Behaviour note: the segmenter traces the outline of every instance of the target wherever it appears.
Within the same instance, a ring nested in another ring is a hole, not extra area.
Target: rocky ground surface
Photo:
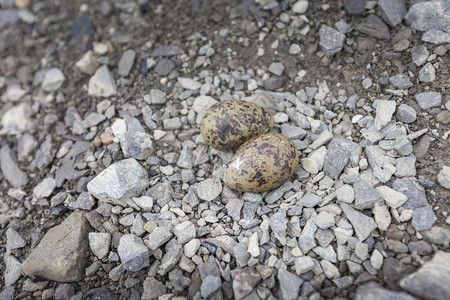
[[[317,299],[326,298],[387,299],[450,299],[450,254],[449,250],[450,128],[450,2],[445,0],[425,2],[410,0],[277,1],[267,0],[229,1],[206,0],[166,1],[127,0],[80,1],[0,0],[0,216],[1,262],[0,299]],[[301,152],[301,162],[290,181],[267,193],[238,193],[223,185],[223,173],[233,153],[224,153],[207,146],[198,131],[202,114],[212,104],[225,99],[242,99],[262,105],[273,113],[276,125],[272,130],[290,137]]]

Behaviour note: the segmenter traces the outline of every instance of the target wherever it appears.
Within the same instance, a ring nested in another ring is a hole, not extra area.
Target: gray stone
[[[172,199],[172,194],[174,191],[172,187],[171,186],[169,181],[167,181],[163,183],[159,182],[151,187],[146,193],[146,196],[148,196],[154,199],[160,207],[162,207],[168,204]],[[196,201],[196,197],[194,192],[189,191],[187,195],[188,197],[192,199],[193,202],[198,201],[198,198]]]
[[[290,139],[296,140],[298,139],[302,139],[306,136],[307,132],[303,129],[299,127],[290,125],[286,123],[281,124],[281,128],[282,134],[286,136]]]
[[[368,184],[362,179],[354,184],[354,188],[356,197],[355,206],[357,209],[362,210],[372,208],[376,205],[383,205],[383,199],[381,195],[374,188]]]
[[[5,253],[3,258],[5,266],[4,275],[4,285],[7,286],[13,286],[22,275],[22,271],[21,264],[14,256],[6,254]],[[2,299],[1,296],[0,299]]]
[[[381,11],[383,20],[389,25],[393,27],[394,27],[401,23],[407,12],[405,5],[404,0],[381,0],[378,2],[378,6]]]
[[[414,209],[412,224],[415,230],[420,231],[429,230],[434,224],[437,219],[432,206],[430,205],[426,205],[426,206]]]
[[[177,46],[173,45],[161,45],[153,50],[150,55],[154,57],[169,56],[173,56],[178,54],[179,53],[179,49]]]
[[[73,285],[69,284],[60,284],[55,290],[54,295],[54,299],[56,300],[60,300],[71,299],[71,298],[75,293],[75,291]]]
[[[50,280],[61,282],[69,282],[82,280],[85,270],[86,253],[88,246],[88,237],[89,225],[83,213],[78,211],[73,213],[59,225],[50,229],[45,235],[37,247],[31,252],[23,263],[22,268],[25,274],[29,276],[38,276]]]
[[[87,129],[93,126],[95,126],[106,120],[106,116],[102,114],[96,113],[90,113],[80,124],[83,128]]]
[[[393,291],[386,289],[382,288],[378,283],[372,281],[370,282],[359,286],[356,292],[354,300],[366,300],[364,299],[379,300],[393,299],[400,300],[414,300],[415,298],[406,293]]]
[[[32,118],[33,112],[30,103],[26,102],[22,102],[10,108],[4,112],[0,123],[2,128],[0,130],[0,134],[9,135],[16,135],[23,132],[29,131],[35,128],[35,122]]]
[[[196,90],[200,89],[201,85],[202,84],[198,81],[190,78],[180,77],[178,77],[177,79],[180,84],[184,89],[191,90]]]
[[[241,210],[244,204],[244,201],[241,199],[237,198],[233,198],[229,200],[226,206],[228,216],[232,217],[234,219],[232,220],[239,221],[241,218]]]
[[[441,102],[442,98],[441,94],[437,92],[423,92],[425,93],[420,93],[414,96],[420,108],[424,109],[425,110],[433,107],[437,107],[441,106]]]
[[[169,227],[165,226],[159,226],[154,229],[150,234],[148,238],[148,243],[147,245],[150,250],[155,250],[167,242],[171,239],[173,235],[170,230]]]
[[[135,60],[136,54],[135,50],[130,49],[125,51],[122,55],[121,59],[119,60],[118,67],[118,74],[123,77],[127,77],[129,74],[133,66]]]
[[[334,225],[335,223],[334,217],[331,213],[324,211],[322,211],[317,215],[316,224],[318,227],[322,229],[326,229]]]
[[[376,108],[375,127],[378,131],[390,122],[394,113],[396,109],[396,103],[395,101],[385,100],[378,100]]]
[[[222,283],[220,277],[212,276],[213,275],[208,275],[207,277],[203,279],[200,289],[202,297],[205,299],[212,295],[214,293],[221,287]]]
[[[194,185],[193,188],[194,188],[196,192],[198,197],[202,200],[209,201],[211,201],[215,199],[219,196],[222,191],[222,186],[221,181],[217,178],[211,179],[213,178],[209,178],[207,179]]]
[[[86,192],[82,192],[77,198],[76,201],[73,201],[68,204],[68,207],[71,209],[78,209],[91,210],[94,205],[95,205],[95,201],[93,197],[90,193]]]
[[[117,249],[122,264],[127,271],[131,271],[133,272],[138,271],[145,267],[149,266],[149,257],[148,248],[144,244],[140,238],[132,234],[124,234],[120,239],[119,245]]]
[[[13,300],[14,298],[15,291],[15,287],[13,286],[6,286],[2,291],[0,294],[0,299],[3,300]]]
[[[21,170],[18,164],[16,156],[14,152],[5,144],[0,150],[0,164],[1,170],[3,175],[10,184],[14,187],[20,187],[26,185],[28,182],[28,177],[26,173]]]
[[[447,189],[450,189],[450,167],[444,165],[439,173],[437,177],[438,183],[443,187]]]
[[[49,134],[42,143],[39,148],[36,154],[34,161],[34,166],[40,170],[42,170],[48,166],[53,160],[55,152],[54,146],[52,142],[52,138]]]
[[[405,104],[401,104],[397,109],[396,117],[398,121],[408,124],[414,122],[417,118],[417,112],[412,107]]]
[[[356,26],[356,30],[375,38],[388,40],[390,39],[390,35],[388,26],[378,17],[374,14],[369,14],[367,18],[361,22]]]
[[[419,185],[416,178],[412,177],[403,178],[397,179],[393,182],[392,187],[395,190],[402,193],[407,197],[407,201],[402,205],[402,208],[407,209],[414,209],[428,205],[428,202],[426,196],[425,191],[422,186]]]
[[[93,75],[98,67],[98,64],[97,59],[94,54],[94,51],[90,50],[83,55],[81,59],[76,62],[75,65],[80,71],[88,75]]]
[[[436,79],[435,70],[434,66],[430,63],[427,63],[420,69],[419,74],[419,79],[421,82],[425,82],[429,83],[434,81]]]
[[[411,48],[411,54],[413,63],[417,66],[421,66],[424,62],[425,63],[429,55],[429,53],[425,45],[417,45]]]
[[[143,289],[142,300],[149,300],[156,299],[165,294],[167,289],[165,285],[153,277],[147,277],[143,284]]]
[[[287,223],[288,221],[286,217],[286,211],[283,209],[279,209],[277,212],[270,217],[269,222],[270,227],[274,232],[278,234],[282,234],[286,232],[287,227]]]
[[[340,276],[340,274],[338,268],[330,262],[324,259],[324,260],[321,261],[320,264],[326,277],[330,279],[336,278]]]
[[[252,292],[257,285],[258,285],[261,280],[261,276],[259,272],[253,268],[245,268],[241,269],[234,269],[231,273],[233,281],[232,285],[233,289],[234,299],[239,300],[243,299]]]
[[[316,223],[317,217],[316,215],[312,215],[308,220],[302,230],[299,238],[298,239],[298,245],[304,254],[307,254],[310,250],[316,246],[316,243],[314,235],[317,230],[317,226]]]
[[[6,234],[7,240],[7,244],[8,248],[12,250],[22,248],[26,246],[26,242],[25,240],[17,231],[10,227],[10,228],[7,229]]]
[[[283,195],[283,194],[292,189],[292,183],[289,181],[288,181],[276,189],[275,189],[270,192],[267,195],[264,199],[264,201],[268,204],[272,204],[279,200]]]
[[[423,34],[421,39],[425,42],[432,43],[437,45],[450,43],[450,33],[434,29],[431,29]]]
[[[420,255],[428,255],[433,253],[434,251],[430,244],[424,241],[418,241],[416,242],[412,242],[408,243],[408,247],[410,252],[411,253],[415,252]]]
[[[388,79],[391,83],[391,84],[400,89],[405,89],[409,88],[413,86],[412,82],[411,82],[409,77],[403,74],[397,74],[399,75],[392,76]]]
[[[135,159],[131,158],[114,163],[104,170],[88,183],[87,186],[88,191],[95,197],[101,201],[114,204],[123,205],[127,203],[127,201],[131,201],[131,197],[139,196],[148,185],[148,173]]]
[[[181,292],[187,288],[188,288],[191,282],[191,279],[184,276],[183,277],[183,273],[179,268],[175,268],[175,269],[169,272],[169,277],[170,281],[175,289],[180,292]]]
[[[350,158],[351,154],[349,150],[340,143],[340,139],[333,139],[329,144],[328,151],[325,157],[324,165],[323,169],[325,173],[334,179],[338,178],[347,164]]]
[[[248,249],[248,245],[242,241],[240,243],[236,244],[233,248],[233,250],[238,267],[242,267],[240,268],[247,266],[248,262],[249,258],[250,260],[250,255],[247,250]]]
[[[433,1],[417,3],[412,6],[409,10],[405,18],[407,23],[409,24],[411,28],[420,31],[438,30],[443,31],[450,32],[450,3],[446,0],[436,0],[438,1]]]
[[[56,187],[56,183],[55,179],[51,177],[47,177],[36,186],[33,190],[33,196],[34,196],[38,199],[46,198],[50,196],[53,192]]]
[[[281,88],[284,84],[286,80],[286,77],[282,76],[271,76],[271,77],[265,80],[264,83],[264,89],[271,91],[274,91]]]
[[[52,68],[48,70],[47,70],[45,74],[44,79],[42,83],[42,89],[47,92],[50,92],[58,90],[61,87],[65,80],[65,77],[63,73],[60,69],[56,68]]]
[[[282,63],[278,62],[274,62],[270,64],[268,69],[269,71],[270,72],[278,76],[281,76],[283,74],[284,70],[284,65]]]
[[[400,155],[404,156],[409,155],[413,152],[413,147],[411,141],[405,136],[399,136],[395,139],[394,150],[396,150]]]
[[[104,65],[97,69],[94,75],[89,79],[88,88],[88,95],[96,97],[109,97],[115,95],[117,92],[115,81],[107,66]]]
[[[161,259],[161,263],[158,272],[161,276],[163,276],[173,268],[177,264],[179,260],[182,255],[182,246],[178,242],[176,239],[173,239],[167,243],[165,247],[165,253],[163,257]]]
[[[182,125],[181,121],[179,117],[175,117],[173,118],[166,119],[163,121],[163,125],[164,129],[169,130],[173,130],[180,129]]]
[[[445,300],[450,298],[450,286],[448,283],[450,279],[450,253],[442,251],[438,251],[431,261],[427,262],[416,272],[407,276],[400,281],[400,286],[411,294],[428,299],[434,299]]]
[[[193,163],[192,158],[193,160],[193,155],[191,149],[187,147],[185,147],[180,151],[180,155],[177,161],[177,166],[181,168],[187,169],[191,169],[193,165]]]
[[[166,101],[166,93],[158,89],[151,89],[149,95],[148,95],[144,97],[144,99],[147,103],[152,104],[164,104]],[[148,96],[148,101],[146,97],[147,97]]]
[[[297,205],[300,205],[304,207],[314,207],[324,200],[319,196],[310,192],[307,192],[297,203]]]
[[[196,229],[195,225],[191,222],[190,221],[186,221],[176,225],[173,230],[174,235],[176,236],[178,241],[180,244],[184,244],[188,242],[196,237]]]
[[[280,287],[283,299],[290,300],[297,299],[303,280],[295,274],[291,273],[284,269],[279,269],[277,277],[280,284]]]
[[[327,247],[322,247],[320,246],[313,248],[313,252],[323,258],[323,260],[324,260],[335,263],[337,262],[337,257],[336,253],[333,248],[332,245],[328,245]]]
[[[410,155],[412,156],[398,158],[397,161],[395,176],[398,177],[414,177],[416,174],[416,169],[415,167],[416,159],[414,155]]]
[[[349,205],[344,203],[340,203],[340,207],[341,207],[345,215],[352,225],[355,231],[356,235],[360,241],[364,241],[369,236],[371,232],[377,228],[376,222],[371,218],[361,213],[354,209]]]
[[[425,240],[433,244],[445,246],[443,245],[449,245],[450,237],[450,227],[433,226],[430,230],[420,232],[424,237]]]
[[[348,203],[348,204],[352,203],[355,197],[355,195],[354,188],[351,186],[347,184],[344,185],[336,190],[336,196],[338,201]]]
[[[331,27],[327,26],[328,27],[322,27],[319,31],[320,40],[319,44],[324,52],[328,57],[330,57],[339,52],[342,50],[344,41],[345,41],[345,34],[342,33]]]
[[[109,233],[91,232],[89,234],[89,245],[91,250],[96,257],[101,260],[102,259],[109,255],[109,249],[111,242],[111,236]]]
[[[136,131],[128,131],[120,137],[120,144],[125,157],[130,157],[134,158],[138,160],[144,160],[151,156],[153,152],[153,146],[152,141],[150,135],[142,132]]]
[[[154,71],[158,74],[162,76],[166,76],[168,75],[175,69],[176,65],[172,60],[165,58],[163,58],[159,60],[155,67]]]

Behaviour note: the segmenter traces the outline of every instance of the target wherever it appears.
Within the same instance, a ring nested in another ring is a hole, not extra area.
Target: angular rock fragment
[[[141,192],[149,185],[147,172],[134,158],[130,158],[114,163],[104,170],[88,183],[87,186],[88,191],[96,198],[104,202],[120,205],[125,205],[127,201],[131,201],[131,197],[140,196]]]
[[[89,225],[83,213],[78,211],[73,213],[59,225],[49,230],[36,248],[31,252],[23,263],[22,268],[25,274],[29,276],[38,276],[50,280],[61,282],[67,282],[78,281],[83,278],[85,271],[84,267],[86,259],[85,255],[88,247],[88,235]]]
[[[3,175],[10,184],[14,187],[20,187],[26,185],[28,182],[28,178],[27,174],[20,169],[18,165],[17,159],[14,152],[5,144],[0,150],[0,165]]]
[[[116,86],[115,81],[107,66],[104,65],[97,69],[94,75],[90,78],[88,86],[88,91],[89,95],[97,97],[108,97],[112,96],[116,94]]]

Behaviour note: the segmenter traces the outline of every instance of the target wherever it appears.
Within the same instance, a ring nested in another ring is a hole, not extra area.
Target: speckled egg
[[[224,180],[226,185],[231,188],[239,191],[248,192],[260,192],[270,190],[279,186],[292,176],[299,162],[299,154],[297,148],[291,140],[282,134],[274,133],[266,133],[256,137],[252,138],[241,146],[231,160],[225,173]]]
[[[203,116],[200,127],[201,133],[204,139],[208,144],[216,149],[227,152],[234,152],[238,147],[251,138],[265,132],[274,126],[274,120],[272,114],[265,109],[253,103],[239,100],[227,100],[218,102],[207,109]]]

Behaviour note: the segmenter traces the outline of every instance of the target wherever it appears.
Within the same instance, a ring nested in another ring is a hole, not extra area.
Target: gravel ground
[[[0,222],[1,262],[0,299],[418,299],[450,299],[450,191],[450,74],[450,3],[446,0],[425,1],[409,0],[278,1],[268,0],[228,1],[211,0],[169,1],[123,0],[81,1],[0,0]],[[276,124],[270,131],[290,138],[300,152],[300,163],[291,178],[279,187],[264,193],[234,191],[223,183],[224,174],[233,154],[210,148],[200,134],[200,121],[206,109],[218,101],[240,99],[260,105],[272,113]]]

